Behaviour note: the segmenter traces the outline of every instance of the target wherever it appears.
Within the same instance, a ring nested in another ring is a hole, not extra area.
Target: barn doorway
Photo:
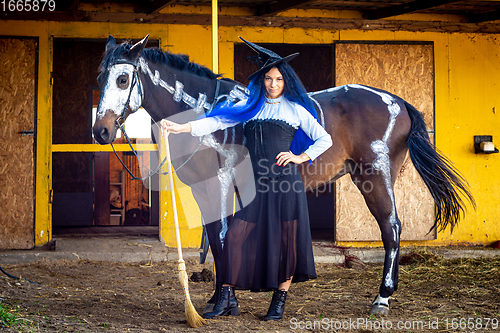
[[[96,149],[88,149],[95,143],[92,137],[92,112],[99,100],[99,89],[97,83],[98,68],[105,48],[106,40],[92,40],[55,38],[53,44],[53,125],[52,144],[57,145],[64,145],[68,147],[67,151],[54,152],[52,158],[52,185],[53,191],[52,218],[53,234],[59,236],[108,234],[113,235],[137,234],[158,236],[158,214],[151,214],[158,206],[157,195],[144,186],[140,180],[131,180],[113,152],[100,151],[100,146],[96,144]],[[125,165],[134,172],[138,170],[136,158],[127,152],[117,152]],[[132,137],[133,143],[149,143],[150,136],[144,138]],[[147,47],[158,46],[158,41],[151,41]],[[116,144],[124,143],[124,138],[117,138]],[[143,154],[146,164],[150,160]],[[148,130],[152,127],[149,119]]]
[[[283,57],[296,52],[301,53],[298,57],[290,62],[291,65],[303,83],[307,91],[318,91],[332,87],[334,82],[333,75],[333,45],[311,44],[258,44],[282,56]],[[317,241],[326,240],[333,241],[335,237],[335,187],[333,182],[315,190],[307,192],[307,196],[310,220],[311,232],[313,240]],[[257,54],[246,45],[238,42],[234,47],[234,56],[235,80],[248,85],[248,77],[259,68],[249,60]]]

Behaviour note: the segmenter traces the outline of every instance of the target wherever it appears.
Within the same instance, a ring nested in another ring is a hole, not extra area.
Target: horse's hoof
[[[373,304],[370,311],[370,314],[381,315],[388,315],[389,313],[389,306],[384,304],[378,303],[377,304]]]

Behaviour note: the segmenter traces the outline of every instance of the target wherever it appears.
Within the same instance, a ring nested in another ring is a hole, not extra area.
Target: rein
[[[129,106],[132,92],[136,84],[139,84],[139,92],[141,99],[141,105],[143,98],[143,91],[142,84],[140,80],[136,63],[128,60],[119,60],[114,64],[131,64],[134,68],[134,73],[127,100],[120,115],[116,120],[116,127],[121,130],[131,150],[143,167],[149,171],[148,175],[144,177],[139,177],[135,176],[118,155],[114,147],[113,143],[111,143],[112,148],[115,155],[119,161],[132,178],[132,180],[145,180],[157,174],[164,175],[168,174],[168,172],[159,172],[159,171],[165,163],[167,159],[166,156],[156,169],[151,169],[142,162],[133,146],[129,137],[126,132],[124,127],[125,115]],[[219,95],[220,85],[220,80],[217,79],[213,102],[209,111],[217,104]],[[188,158],[177,168],[173,171],[176,172],[182,167],[190,161],[190,160],[202,145],[203,139],[201,138],[198,146]]]
[[[129,106],[130,102],[131,95],[134,88],[137,83],[139,84],[139,94],[141,98],[141,102],[142,104],[143,94],[143,90],[141,80],[140,82],[137,66],[138,65],[134,62],[122,59],[123,60],[118,60],[115,64],[115,65],[120,64],[128,64],[133,66],[134,70],[133,74],[132,81],[127,99],[119,118],[116,119],[121,121],[124,122],[124,117]]]
[[[143,90],[142,85],[140,81],[136,62],[134,62],[122,59],[123,60],[119,60],[114,64],[128,64],[133,66],[134,70],[127,100],[124,105],[123,109],[120,115],[116,120],[116,127],[120,129],[124,135],[129,146],[134,154],[138,160],[147,170],[152,172],[145,177],[136,177],[125,164],[119,156],[116,151],[114,147],[113,143],[111,143],[112,148],[115,155],[119,161],[128,173],[132,176],[132,180],[144,180],[151,177],[158,172],[165,162],[166,160],[165,158],[158,167],[154,170],[152,170],[143,163],[139,157],[136,150],[133,147],[130,139],[125,130],[124,126],[123,126],[126,113],[129,107],[131,95],[134,88],[137,83],[139,86],[139,94],[141,98],[141,104],[143,99]]]

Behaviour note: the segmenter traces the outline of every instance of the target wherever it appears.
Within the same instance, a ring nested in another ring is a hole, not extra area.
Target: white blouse
[[[259,119],[272,119],[284,121],[296,129],[300,127],[314,142],[312,145],[307,148],[305,152],[310,159],[314,160],[332,145],[331,137],[312,115],[303,107],[295,102],[291,102],[282,96],[275,99],[266,98],[263,108],[250,120]],[[217,117],[208,117],[190,122],[191,126],[191,134],[194,136],[203,136],[214,132],[220,130],[237,125],[239,122],[223,122]],[[247,101],[241,101],[237,104],[244,103]]]

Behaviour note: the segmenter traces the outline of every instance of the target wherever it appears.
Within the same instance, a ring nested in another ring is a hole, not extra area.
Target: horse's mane
[[[168,52],[164,52],[160,49],[156,47],[148,48],[143,50],[141,56],[152,62],[169,66],[179,70],[186,70],[198,76],[215,79],[221,76],[213,72],[213,71],[206,67],[189,61],[189,56],[180,54],[173,54]],[[119,60],[124,58],[123,54],[130,49],[132,45],[128,40],[105,53],[99,69],[101,72],[118,61]]]

